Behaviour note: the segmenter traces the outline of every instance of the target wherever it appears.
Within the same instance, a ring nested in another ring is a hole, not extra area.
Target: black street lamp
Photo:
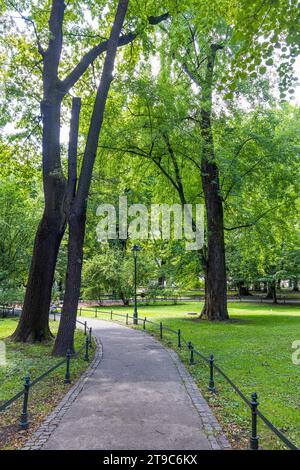
[[[134,245],[132,248],[132,250],[134,257],[134,309],[133,320],[133,324],[136,325],[138,324],[138,320],[137,301],[137,252],[140,251],[140,247],[138,245]]]

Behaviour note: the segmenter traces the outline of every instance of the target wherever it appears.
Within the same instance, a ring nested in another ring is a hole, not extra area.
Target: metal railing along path
[[[264,423],[285,445],[289,450],[300,450],[294,443],[290,441],[284,433],[274,426],[271,422],[258,408],[259,404],[257,394],[253,392],[250,399],[246,397],[244,393],[240,389],[228,376],[222,369],[222,368],[215,363],[215,359],[213,353],[208,357],[203,354],[199,351],[195,349],[191,342],[183,337],[180,329],[176,331],[168,326],[164,326],[162,322],[158,323],[144,317],[142,318],[138,318],[138,324],[142,325],[144,330],[146,329],[146,324],[148,323],[156,327],[160,334],[160,338],[163,339],[163,332],[167,331],[176,335],[177,337],[177,345],[180,349],[183,343],[188,348],[190,356],[189,363],[191,365],[195,365],[195,356],[197,356],[203,360],[209,367],[209,379],[208,390],[212,393],[216,393],[215,382],[215,376],[214,372],[217,371],[235,391],[250,409],[251,415],[251,432],[249,440],[249,448],[252,450],[259,450],[259,437],[257,433],[257,418],[260,418]],[[118,317],[122,317],[126,319],[126,324],[129,324],[129,319],[131,319],[133,324],[134,317],[128,314],[122,314],[113,312],[112,310],[106,311],[95,308],[95,318],[98,318],[98,313],[102,313],[110,316],[112,320],[114,316]],[[85,311],[90,314],[93,310],[81,308],[80,313]]]
[[[29,425],[28,416],[28,406],[30,389],[41,381],[55,370],[65,364],[66,368],[64,379],[65,384],[71,384],[71,378],[70,370],[71,364],[71,359],[79,356],[84,350],[84,360],[89,362],[89,350],[92,345],[92,328],[87,326],[87,321],[83,322],[79,320],[76,320],[77,323],[83,325],[84,329],[85,339],[84,344],[73,354],[68,351],[65,358],[61,360],[50,368],[34,379],[35,380],[30,381],[30,377],[28,374],[24,380],[23,390],[21,390],[8,400],[0,405],[0,413],[5,410],[16,401],[23,396],[22,410],[20,420],[20,427],[23,429],[27,429]]]

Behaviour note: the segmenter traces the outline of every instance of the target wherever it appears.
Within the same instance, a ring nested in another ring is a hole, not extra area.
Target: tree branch
[[[231,160],[229,167],[228,166],[228,171],[231,170],[233,164],[240,153],[248,142],[252,140],[257,140],[256,137],[250,137],[246,139],[238,146],[238,147]],[[224,184],[226,177],[226,175],[225,175],[222,180],[221,187],[222,188]]]
[[[200,88],[201,88],[201,83],[198,77],[192,72],[191,72],[186,64],[183,64],[182,66],[184,71],[189,78]]]
[[[79,120],[81,105],[81,99],[74,97],[72,100],[72,104],[71,119],[69,136],[68,159],[68,171],[67,194],[67,200],[69,204],[70,204],[74,196],[75,196],[77,179],[77,156],[78,140]]]
[[[108,40],[106,40],[95,46],[89,51],[84,55],[80,61],[72,71],[64,80],[60,82],[60,87],[63,93],[67,93],[75,84],[85,72],[91,63],[95,61],[101,54],[107,50]],[[119,37],[118,47],[126,45],[130,43],[138,36],[138,32],[130,32],[126,34]],[[156,25],[170,17],[168,12],[164,14],[156,17],[149,17],[148,20],[150,25]]]
[[[38,51],[41,55],[43,58],[45,54],[45,51],[41,45],[38,33],[37,32],[36,26],[34,21],[32,19],[25,16],[24,16],[14,3],[12,1],[8,0],[8,3],[17,11],[20,16],[24,21],[29,23],[32,25],[37,42],[38,47]]]
[[[282,205],[283,204],[280,204],[276,206],[270,208],[264,212],[252,222],[246,223],[248,224],[243,224],[241,225],[228,228],[224,226],[224,230],[229,231],[231,231],[242,228],[247,228],[253,226],[268,213],[276,209]]]
[[[262,157],[243,173],[240,177],[240,179],[244,178],[246,176],[254,170],[265,158],[266,157]],[[225,202],[230,194],[236,183],[236,181],[233,181],[226,192],[225,196],[222,198],[224,202]]]

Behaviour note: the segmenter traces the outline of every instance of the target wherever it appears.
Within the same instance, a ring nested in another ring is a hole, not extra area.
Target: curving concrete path
[[[103,356],[92,375],[87,378],[80,392],[69,406],[65,403],[63,416],[51,426],[43,441],[42,449],[145,449],[199,450],[228,447],[224,435],[216,439],[214,429],[220,433],[220,429],[217,422],[183,366],[174,360],[175,354],[168,351],[157,341],[146,333],[128,328],[111,322],[87,319],[89,326],[93,326],[93,333],[101,342],[103,349]],[[200,400],[198,410],[195,406],[197,395]],[[183,379],[190,382],[189,387],[183,383]],[[186,376],[182,376],[183,368]]]

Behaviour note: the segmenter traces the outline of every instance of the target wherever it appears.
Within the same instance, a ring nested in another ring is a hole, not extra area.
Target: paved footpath
[[[24,448],[61,449],[172,449],[186,450],[217,449],[229,447],[217,421],[186,370],[175,353],[165,349],[159,342],[146,333],[128,328],[111,322],[87,319],[88,325],[93,327],[93,333],[100,345],[101,355],[88,372],[80,387],[75,385],[62,404],[46,421]]]

